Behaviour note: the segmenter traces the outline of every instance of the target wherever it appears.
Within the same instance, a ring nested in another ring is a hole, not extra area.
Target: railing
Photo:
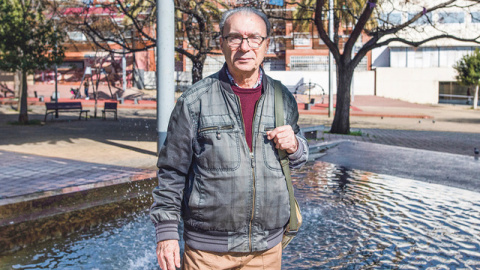
[[[463,95],[443,94],[439,94],[440,99],[439,102],[439,103],[458,104],[463,104],[472,105],[473,103],[473,96],[467,95]],[[480,104],[480,99],[479,102],[476,104]]]
[[[473,96],[461,95],[444,94],[439,94],[439,97],[443,97],[458,98],[462,98],[470,100],[474,97]]]

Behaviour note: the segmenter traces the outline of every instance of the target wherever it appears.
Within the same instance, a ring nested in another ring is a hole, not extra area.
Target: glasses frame
[[[246,40],[249,47],[253,49],[257,49],[261,47],[263,44],[263,43],[268,37],[257,36],[260,37],[262,39],[258,46],[259,47],[252,47],[249,42],[249,38],[251,37],[238,37],[242,39],[238,45],[233,45],[229,44],[228,39],[230,37],[232,37],[232,35],[227,35],[223,37],[222,38],[226,41],[228,46],[233,49],[240,48],[244,40]],[[257,37],[256,35],[255,37]]]

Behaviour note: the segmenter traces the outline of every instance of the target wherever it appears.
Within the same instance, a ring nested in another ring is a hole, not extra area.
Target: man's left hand
[[[287,153],[291,154],[296,152],[298,148],[298,141],[291,126],[289,125],[286,125],[278,127],[271,131],[267,131],[267,138],[274,141],[277,149],[286,150]]]

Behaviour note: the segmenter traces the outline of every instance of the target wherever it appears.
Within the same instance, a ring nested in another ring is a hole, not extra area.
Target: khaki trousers
[[[274,270],[281,270],[282,247],[281,243],[268,250],[249,253],[245,253],[233,252],[223,253],[202,251],[190,248],[185,243],[185,250],[181,270],[204,270],[208,269],[215,270],[228,269],[255,270],[259,269]]]

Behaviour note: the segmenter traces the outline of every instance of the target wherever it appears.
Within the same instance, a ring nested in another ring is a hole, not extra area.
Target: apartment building
[[[372,50],[372,67],[376,73],[376,94],[382,96],[401,99],[413,102],[432,104],[443,103],[472,104],[473,87],[459,85],[456,79],[457,74],[453,67],[463,56],[472,53],[476,48],[480,48],[480,44],[473,42],[468,42],[451,39],[437,39],[422,44],[416,48],[400,42],[394,42],[386,46]],[[409,31],[400,33],[399,37],[417,41],[441,34],[449,34],[463,39],[475,38],[480,32],[480,6],[470,1],[459,1],[453,6],[427,13],[412,26]],[[413,6],[398,6],[383,15],[384,19],[396,25],[404,23],[420,12],[422,4]],[[427,8],[439,4],[439,1],[427,0],[422,2]]]

